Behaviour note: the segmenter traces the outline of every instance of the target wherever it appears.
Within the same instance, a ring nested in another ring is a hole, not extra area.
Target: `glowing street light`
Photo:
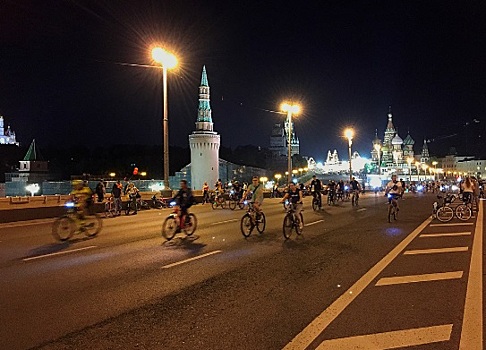
[[[408,156],[407,161],[409,168],[409,180],[411,184],[412,179],[411,170],[411,166],[414,160],[414,158],[413,157],[409,157]]]
[[[380,143],[376,143],[375,145],[374,143],[374,149],[376,150],[378,157],[378,174],[381,175],[381,149],[382,147]]]
[[[294,114],[298,114],[300,111],[300,107],[301,106],[297,105],[290,104],[286,102],[281,105],[281,109],[282,111],[287,113],[288,133],[288,182],[290,183],[292,179],[292,162],[291,153],[292,143],[291,145],[292,139],[292,115]]]
[[[352,179],[352,166],[351,161],[352,155],[351,151],[352,141],[354,135],[354,131],[352,128],[348,128],[344,130],[344,135],[348,140],[348,144],[349,162],[349,170],[350,182]]]
[[[162,79],[163,89],[163,135],[164,143],[163,147],[164,151],[164,185],[166,189],[169,189],[169,145],[168,138],[169,134],[168,129],[168,112],[167,89],[167,70],[173,68],[177,65],[177,59],[174,55],[163,49],[159,47],[152,48],[152,56],[153,60],[161,65],[163,73]]]
[[[40,186],[36,183],[32,184],[30,184],[25,187],[25,189],[26,191],[31,193],[31,196],[33,196],[40,190]]]
[[[113,178],[117,175],[116,174],[115,172],[111,172],[110,174],[109,172],[109,176],[112,178]]]
[[[277,181],[277,185],[279,184],[279,180],[282,178],[282,174],[277,173],[277,174],[274,175],[274,176]]]
[[[437,167],[438,162],[437,161],[433,161],[432,164],[434,167],[434,181],[436,181]]]

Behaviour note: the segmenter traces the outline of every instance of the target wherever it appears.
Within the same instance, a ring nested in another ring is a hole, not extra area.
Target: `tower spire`
[[[210,97],[210,90],[207,77],[206,68],[204,65],[203,67],[201,79],[201,84],[199,88],[199,98],[198,115],[196,123],[196,130],[205,130],[212,131],[213,126],[211,114]]]
[[[201,84],[199,85],[209,87],[207,76],[205,64],[203,67],[201,79]]]

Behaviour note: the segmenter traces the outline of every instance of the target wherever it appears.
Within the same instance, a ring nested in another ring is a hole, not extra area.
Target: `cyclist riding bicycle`
[[[185,223],[188,223],[190,219],[188,215],[188,210],[194,203],[194,198],[191,190],[187,184],[187,180],[183,179],[180,182],[180,189],[171,201],[176,201],[180,209],[179,219],[185,218]]]
[[[92,197],[93,193],[92,191],[83,180],[73,180],[72,183],[73,189],[70,193],[71,199],[75,204],[77,211],[79,219],[84,220],[85,216],[89,215],[88,210],[92,203]]]
[[[317,179],[316,175],[312,175],[312,180],[310,184],[311,191],[314,198],[317,198],[318,202],[319,209],[321,209],[322,201],[321,196],[321,192],[323,188],[322,183],[319,179]]]
[[[298,187],[292,182],[290,182],[288,191],[285,194],[281,202],[283,203],[284,201],[288,199],[292,205],[294,209],[295,213],[295,217],[299,220],[301,211],[302,211],[303,207],[303,195],[302,190]]]
[[[391,180],[386,186],[385,192],[385,196],[388,196],[388,203],[390,204],[394,200],[395,200],[396,206],[396,210],[399,211],[399,208],[398,203],[396,200],[401,197],[402,193],[403,193],[402,188],[402,184],[397,179],[397,178],[396,174],[392,174]]]
[[[249,185],[244,193],[240,202],[242,203],[247,197],[250,192],[252,193],[251,201],[253,202],[253,208],[255,209],[256,215],[257,213],[256,218],[259,219],[260,217],[261,207],[263,200],[263,188],[259,182],[259,180],[257,176],[253,176],[252,180],[252,184]]]

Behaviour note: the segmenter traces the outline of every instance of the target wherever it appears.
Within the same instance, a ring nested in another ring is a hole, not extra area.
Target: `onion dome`
[[[410,134],[407,134],[407,136],[404,141],[404,144],[407,145],[414,145],[415,141],[411,138]]]
[[[403,141],[401,137],[397,134],[396,134],[394,138],[393,138],[391,142],[393,146],[394,145],[402,145],[403,143]]]

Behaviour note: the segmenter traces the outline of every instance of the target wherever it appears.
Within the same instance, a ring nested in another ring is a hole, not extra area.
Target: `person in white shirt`
[[[397,178],[396,174],[393,174],[390,182],[386,185],[385,194],[388,198],[388,203],[390,203],[394,200],[396,204],[397,208],[397,212],[399,209],[397,199],[401,197],[402,193],[403,193],[402,184],[401,182],[397,180]]]

